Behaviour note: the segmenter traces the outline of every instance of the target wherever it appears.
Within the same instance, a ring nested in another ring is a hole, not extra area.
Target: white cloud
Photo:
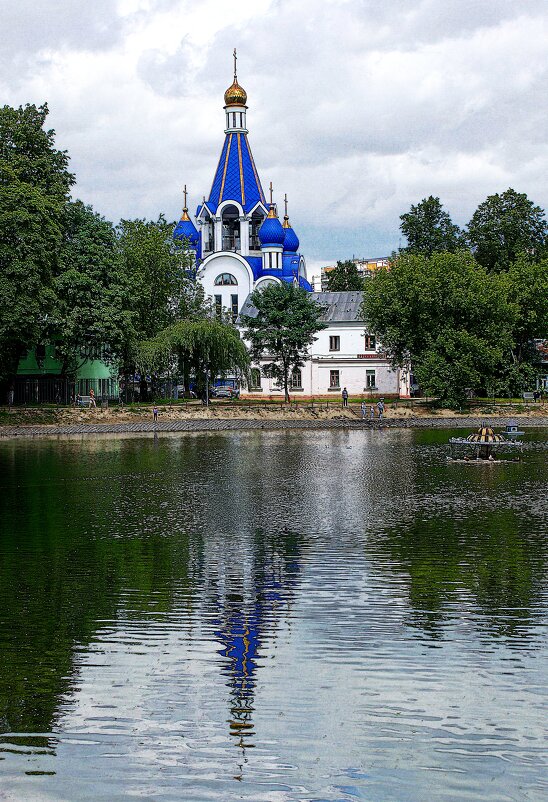
[[[208,193],[224,135],[223,93],[231,78],[231,48],[239,47],[239,79],[248,92],[250,140],[264,184],[272,180],[278,194],[289,194],[291,218],[305,254],[317,261],[390,252],[398,244],[399,215],[424,196],[438,194],[459,223],[464,223],[486,195],[512,186],[546,208],[548,196],[544,178],[548,164],[548,143],[543,116],[548,67],[546,48],[548,9],[542,0],[485,0],[393,0],[384,2],[347,0],[259,0],[228,4],[207,0],[199,4],[178,0],[99,0],[93,4],[58,2],[48,4],[50,15],[24,0],[5,0],[3,49],[0,62],[9,65],[0,86],[8,104],[48,101],[59,144],[69,150],[78,181],[77,194],[110,218],[156,216],[161,210],[174,219],[180,211],[182,183],[189,184],[193,204]]]

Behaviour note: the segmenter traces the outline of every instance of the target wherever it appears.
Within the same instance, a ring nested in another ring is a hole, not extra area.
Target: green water
[[[0,447],[0,800],[207,800],[263,802],[385,802],[545,800],[548,796],[546,752],[548,501],[548,430],[529,430],[521,463],[500,465],[447,464],[445,457],[449,431],[237,432],[129,437],[2,441]]]

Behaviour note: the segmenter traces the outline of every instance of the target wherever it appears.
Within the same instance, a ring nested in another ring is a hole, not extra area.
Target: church
[[[174,239],[185,242],[195,257],[198,280],[202,283],[206,294],[213,300],[216,313],[228,312],[235,323],[244,305],[249,314],[248,296],[256,289],[275,282],[291,282],[312,293],[312,287],[307,278],[305,259],[299,252],[299,238],[290,224],[286,195],[283,222],[279,217],[271,182],[267,203],[248,139],[247,119],[247,93],[238,82],[234,50],[234,79],[224,95],[225,138],[209,194],[197,208],[194,223],[188,213],[186,186],[183,214],[174,231]],[[391,367],[376,339],[366,332],[360,316],[361,293],[313,293],[312,298],[323,307],[326,326],[311,348],[307,365],[291,377],[292,392],[307,396],[338,395],[345,386],[350,394],[371,398],[375,396],[409,396],[409,377]],[[250,386],[242,394],[278,397],[284,391],[261,373],[261,365],[252,369]]]
[[[194,225],[189,215],[186,200],[182,216],[174,232],[174,238],[187,241],[196,255],[197,275],[207,294],[214,299],[216,310],[227,309],[235,320],[248,295],[255,289],[270,283],[282,281],[295,282],[307,290],[313,289],[307,280],[304,257],[298,253],[299,240],[289,221],[286,196],[284,220],[280,222],[271,184],[267,203],[249,143],[246,117],[247,113],[247,94],[238,82],[236,70],[236,54],[234,54],[234,81],[224,94],[225,126],[225,139],[209,194],[197,208]]]

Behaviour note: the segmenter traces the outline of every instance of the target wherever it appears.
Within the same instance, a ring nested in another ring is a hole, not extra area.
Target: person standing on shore
[[[384,403],[383,399],[379,399],[377,405],[379,421],[382,422],[383,418],[384,407]]]
[[[374,419],[375,413],[375,409],[373,405],[371,405],[370,410],[370,421],[372,422]]]
[[[158,421],[158,407],[156,406],[154,406],[153,411],[153,421],[156,422]]]
[[[344,387],[342,393],[342,397],[343,407],[348,407],[348,392],[346,387]]]
[[[361,415],[362,419],[365,419],[366,417],[366,413],[367,409],[365,401],[362,401],[361,404]]]

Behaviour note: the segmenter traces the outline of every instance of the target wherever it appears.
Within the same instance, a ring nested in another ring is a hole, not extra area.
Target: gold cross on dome
[[[273,205],[273,186],[271,181],[269,186],[270,196],[270,205]]]
[[[288,215],[288,203],[287,194],[284,195],[285,213],[286,218]]]
[[[184,196],[184,208],[187,208],[187,188],[185,183],[183,192]]]
[[[235,47],[233,52],[234,64],[234,78],[236,81],[237,77],[237,52]]]

